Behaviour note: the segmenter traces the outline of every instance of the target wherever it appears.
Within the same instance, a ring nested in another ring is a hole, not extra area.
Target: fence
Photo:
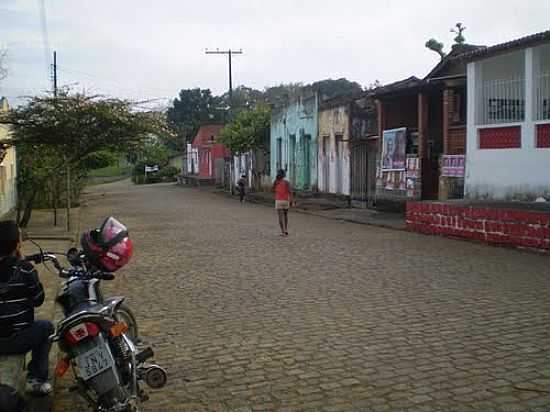
[[[535,110],[536,120],[550,120],[550,73],[546,73],[539,76],[536,89],[536,106]]]

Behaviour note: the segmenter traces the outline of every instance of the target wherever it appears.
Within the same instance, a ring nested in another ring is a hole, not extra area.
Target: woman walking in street
[[[277,174],[276,178],[273,185],[273,190],[275,193],[275,208],[278,214],[279,225],[281,230],[281,236],[288,236],[288,213],[290,206],[292,203],[292,191],[289,182],[285,179],[286,173],[284,169],[280,169]]]

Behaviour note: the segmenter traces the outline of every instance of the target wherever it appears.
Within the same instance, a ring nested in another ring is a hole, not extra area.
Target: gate
[[[352,142],[351,151],[351,171],[352,175],[351,186],[351,200],[354,207],[366,208],[373,205],[375,200],[376,186],[376,170],[378,147],[377,140],[363,141]]]

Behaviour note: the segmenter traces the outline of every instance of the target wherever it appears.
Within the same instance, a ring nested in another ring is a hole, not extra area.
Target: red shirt
[[[290,190],[290,186],[288,182],[288,181],[282,179],[274,183],[275,196],[275,200],[289,201],[291,195]]]

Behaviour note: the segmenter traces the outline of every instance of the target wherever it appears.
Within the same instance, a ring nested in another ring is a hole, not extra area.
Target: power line
[[[149,92],[158,93],[156,92],[169,93],[173,93],[174,91],[170,89],[157,88],[145,87],[137,88],[133,88],[126,86],[122,85],[117,81],[112,79],[108,79],[97,75],[74,69],[62,66],[58,66],[59,70],[66,73],[80,76],[84,76],[96,81],[107,83],[109,83],[114,86],[118,89],[138,93]],[[173,98],[171,97],[164,97],[167,98]]]
[[[232,89],[232,56],[235,54],[243,54],[242,49],[240,49],[236,51],[230,49],[226,50],[221,50],[217,49],[214,51],[210,51],[207,49],[205,49],[205,54],[219,54],[228,55],[229,71],[229,94],[230,106],[230,110],[231,112],[233,108]]]

